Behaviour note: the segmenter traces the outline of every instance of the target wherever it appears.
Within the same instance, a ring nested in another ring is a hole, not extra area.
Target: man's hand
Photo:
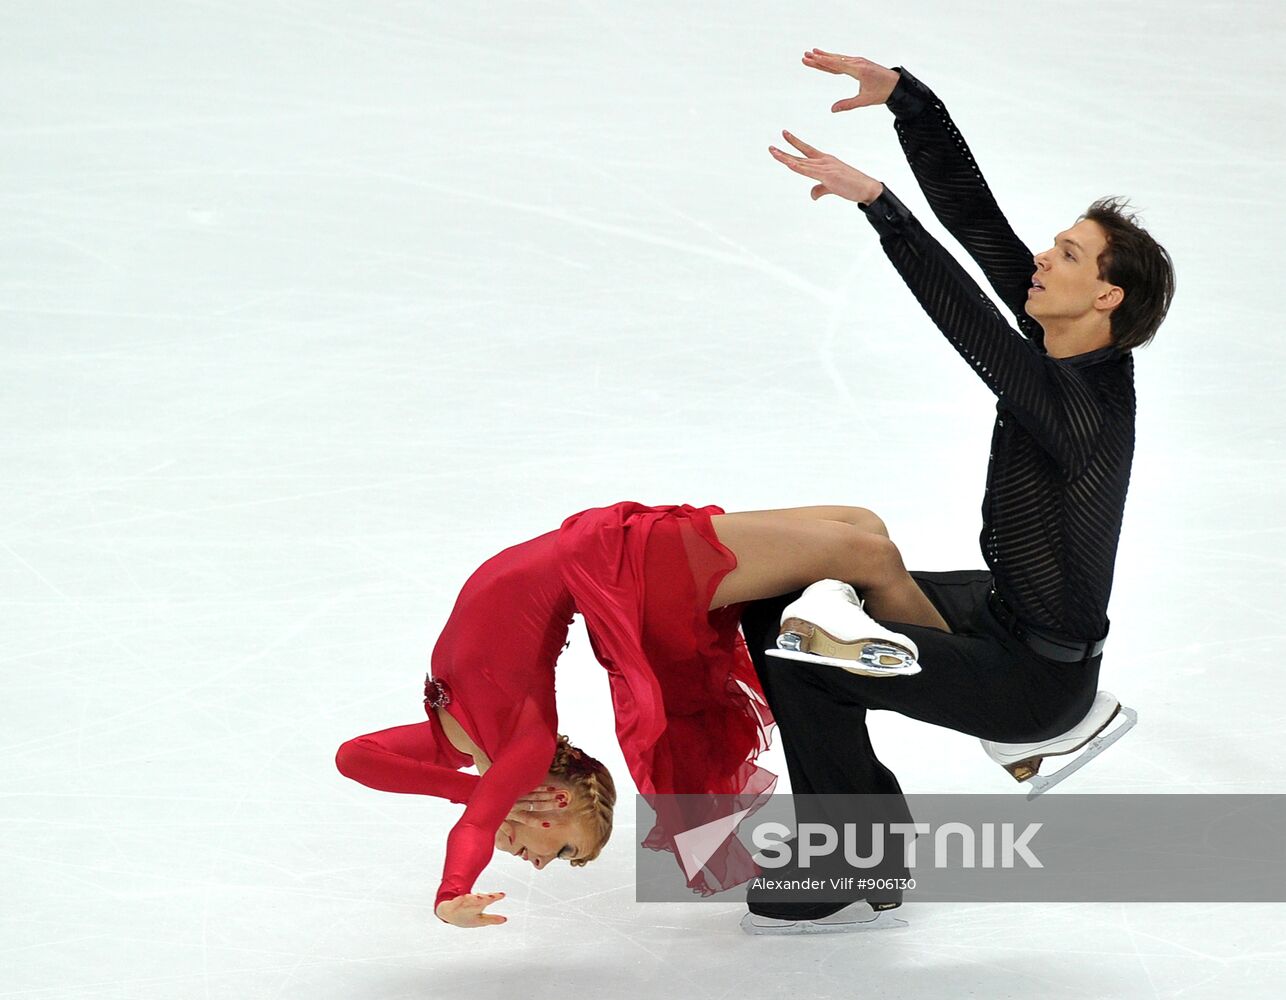
[[[900,79],[899,73],[861,57],[844,56],[814,48],[803,56],[803,65],[836,75],[847,75],[859,81],[860,85],[859,93],[852,98],[840,101],[832,106],[832,112],[836,112],[885,103]]]
[[[441,919],[455,926],[464,927],[481,927],[501,924],[507,921],[507,917],[483,912],[486,906],[504,897],[504,892],[482,894],[471,893],[444,900],[436,906],[436,915]]]
[[[821,182],[811,189],[811,197],[816,200],[827,194],[834,194],[862,204],[868,204],[876,199],[883,191],[883,183],[827,154],[823,153],[795,137],[787,131],[783,131],[783,135],[790,144],[805,154],[804,158],[789,155],[770,145],[769,151],[777,160],[799,173]]]

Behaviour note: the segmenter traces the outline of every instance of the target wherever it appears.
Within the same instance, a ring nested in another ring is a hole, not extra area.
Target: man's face
[[[1055,319],[1077,320],[1093,309],[1099,296],[1115,286],[1098,278],[1097,256],[1106,248],[1106,237],[1101,225],[1087,219],[1056,235],[1054,247],[1034,256],[1033,287],[1027,292],[1026,313],[1039,321]],[[1036,287],[1037,281],[1043,288]]]

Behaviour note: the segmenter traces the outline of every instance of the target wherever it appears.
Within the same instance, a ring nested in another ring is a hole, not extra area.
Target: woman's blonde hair
[[[567,782],[573,790],[571,805],[572,817],[583,819],[594,835],[594,844],[584,848],[586,854],[570,862],[573,866],[582,867],[598,856],[611,835],[616,792],[612,776],[601,762],[572,745],[566,736],[560,734],[549,773]]]

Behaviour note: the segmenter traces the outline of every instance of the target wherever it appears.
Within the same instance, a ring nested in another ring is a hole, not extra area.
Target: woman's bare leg
[[[824,505],[791,508],[736,512],[738,518],[761,518],[776,519],[785,518],[803,520],[825,520],[849,523],[865,531],[889,537],[887,527],[881,518],[872,511],[866,508],[850,506]]]
[[[814,517],[804,511],[864,511],[860,508],[799,508],[780,511],[753,511],[713,516],[712,524],[719,539],[737,556],[738,566],[722,580],[713,597],[711,608],[776,596],[802,588],[821,579],[838,579],[850,583],[862,594],[867,611],[873,618],[926,626],[950,632],[950,628],[906,570],[896,545],[886,535],[860,528],[851,520],[834,520]]]

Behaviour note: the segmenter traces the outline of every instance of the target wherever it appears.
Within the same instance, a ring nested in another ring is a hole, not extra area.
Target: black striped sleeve
[[[901,78],[885,104],[895,117],[894,127],[910,167],[937,219],[980,266],[1000,300],[1013,312],[1023,335],[1043,349],[1043,331],[1037,322],[1027,315],[1024,308],[1035,267],[1032,253],[1012,229],[998,205],[972,153],[941,100],[929,88],[903,67],[895,67]]]

